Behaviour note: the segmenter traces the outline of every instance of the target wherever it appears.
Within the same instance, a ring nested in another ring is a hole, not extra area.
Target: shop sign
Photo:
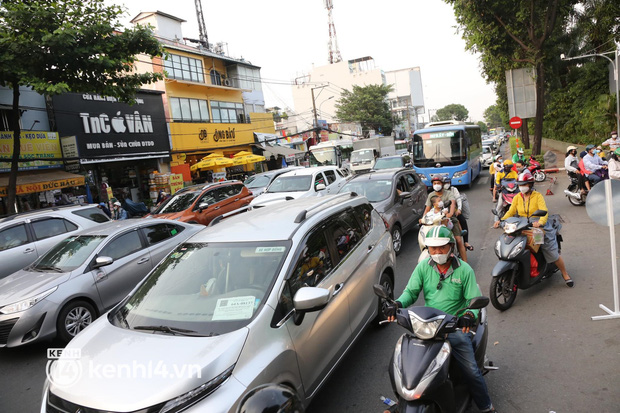
[[[36,160],[33,158],[63,158],[57,133],[53,132],[22,132],[20,142],[20,159],[33,159],[19,162],[19,170],[32,170],[41,169],[58,168],[62,166],[62,161],[56,161]],[[0,132],[0,172],[8,172],[11,168],[11,161],[13,153],[13,132]]]
[[[114,197],[113,194],[112,188],[109,185],[106,189],[107,194],[108,198],[108,200],[110,200]]]
[[[271,121],[271,129],[263,128],[254,128],[253,124],[227,124],[205,123],[194,123],[174,122],[170,124],[170,131],[172,142],[172,149],[175,151],[208,151],[220,148],[228,148],[234,146],[238,146],[249,145],[255,143],[254,136],[254,132],[274,133],[273,128],[273,121]]]
[[[172,154],[172,162],[175,162],[181,164],[185,162],[186,158],[186,154],[184,153],[178,153],[176,154]]]
[[[171,174],[169,178],[170,190],[170,195],[172,195],[178,191],[178,190],[182,189],[184,185],[183,176],[182,174]]]
[[[135,104],[131,106],[127,104],[119,102],[114,98],[88,94],[79,94],[70,93],[53,96],[53,103],[56,110],[55,116],[59,132],[62,136],[76,136],[79,158],[87,159],[106,158],[135,154],[165,153],[169,151],[169,141],[162,98],[160,94],[138,93]]]
[[[82,176],[52,181],[17,185],[16,195],[56,190],[69,187],[81,186],[85,184],[85,178]],[[0,187],[0,197],[8,196],[8,187]]]

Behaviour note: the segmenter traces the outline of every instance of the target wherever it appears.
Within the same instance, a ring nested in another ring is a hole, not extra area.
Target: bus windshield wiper
[[[198,336],[202,336],[195,331],[179,328],[162,325],[160,326],[137,326],[132,328],[135,330],[141,330],[152,331],[163,332],[175,335]]]

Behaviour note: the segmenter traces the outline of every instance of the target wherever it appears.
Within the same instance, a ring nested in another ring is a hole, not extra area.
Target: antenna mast
[[[328,45],[328,60],[330,64],[341,62],[342,60],[341,54],[338,45],[335,27],[332,14],[333,6],[332,0],[325,0],[325,6],[328,11],[329,42]]]
[[[201,0],[195,0],[195,4],[199,30],[199,37],[200,43],[206,50],[210,50],[205,22],[202,9]]]

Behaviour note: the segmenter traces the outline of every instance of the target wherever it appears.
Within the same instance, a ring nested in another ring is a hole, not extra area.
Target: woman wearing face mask
[[[518,178],[517,184],[519,185],[520,194],[514,197],[513,202],[509,210],[501,219],[503,220],[516,215],[529,218],[535,211],[540,210],[548,211],[543,195],[533,189],[534,179],[532,175],[528,173],[522,173]],[[574,282],[568,274],[562,257],[560,256],[556,237],[557,233],[556,229],[552,225],[547,224],[548,214],[538,219],[533,221],[532,226],[536,228],[541,228],[545,230],[544,243],[540,246],[547,263],[555,263],[562,274],[563,279],[568,287],[574,287]],[[493,226],[499,228],[500,222],[496,221]]]
[[[469,238],[467,220],[469,213],[469,206],[467,198],[465,194],[461,194],[457,188],[452,186],[449,178],[444,179],[444,191],[451,192],[455,199],[457,203],[457,207],[455,211],[455,215],[457,218],[461,226],[462,230],[466,231],[463,236],[464,243],[465,247],[468,251],[473,251],[474,247],[468,243]],[[463,211],[466,211],[466,215],[464,215]]]

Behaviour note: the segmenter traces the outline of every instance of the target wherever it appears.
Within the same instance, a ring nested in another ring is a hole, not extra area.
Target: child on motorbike
[[[496,173],[496,184],[493,195],[495,196],[498,188],[500,192],[497,202],[496,210],[498,214],[496,216],[496,220],[499,220],[498,216],[500,212],[504,206],[504,201],[501,195],[501,183],[503,179],[517,179],[518,175],[515,171],[512,170],[513,164],[511,160],[508,159],[504,161],[503,168],[503,172]]]
[[[448,208],[444,208],[444,204],[439,196],[431,196],[431,202],[433,207],[425,216],[425,220],[428,222],[434,222],[439,219],[441,219],[438,225],[444,225],[452,230],[453,226],[452,222],[444,215],[448,212]]]
[[[532,175],[528,173],[522,173],[518,178],[517,184],[519,185],[520,194],[514,197],[512,205],[506,214],[500,220],[504,220],[515,215],[530,218],[533,213],[538,210],[548,211],[543,195],[533,189],[534,183],[534,179]],[[543,228],[545,233],[544,242],[541,247],[545,260],[549,263],[555,263],[558,268],[562,273],[562,276],[567,286],[573,288],[574,282],[567,272],[563,259],[560,255],[557,240],[557,230],[551,225],[547,224],[549,213],[539,219],[533,221],[532,226],[536,228]],[[500,222],[498,219],[494,224],[494,228],[499,228]]]

